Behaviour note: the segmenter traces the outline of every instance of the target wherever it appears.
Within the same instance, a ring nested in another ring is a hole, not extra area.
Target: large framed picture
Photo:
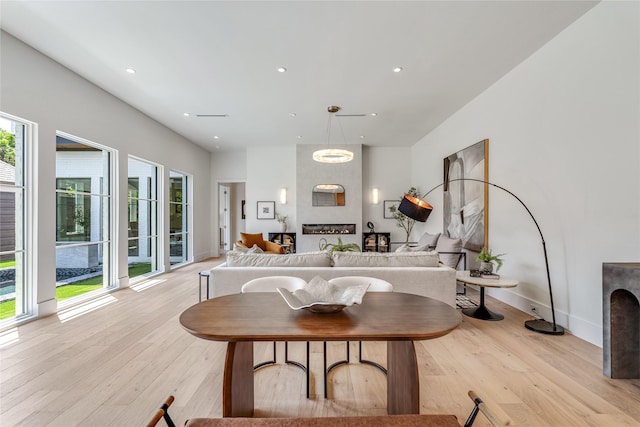
[[[486,139],[444,158],[444,185],[443,233],[452,238],[461,238],[463,248],[480,252],[482,248],[487,246],[488,238],[488,184],[473,181],[455,180],[465,178],[470,178],[488,182],[488,156],[489,140]]]
[[[262,220],[275,219],[275,201],[257,201],[257,219]]]
[[[397,209],[400,203],[400,201],[396,200],[386,200],[383,202],[384,212],[384,218],[393,219],[394,217],[394,212],[398,210]]]

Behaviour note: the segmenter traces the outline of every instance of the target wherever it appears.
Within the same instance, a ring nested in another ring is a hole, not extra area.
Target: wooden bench
[[[313,427],[335,426],[346,427],[362,426],[377,427],[461,427],[457,419],[454,415],[411,414],[407,415],[355,416],[333,417],[304,417],[282,418],[196,418],[186,421],[185,427]],[[483,402],[474,391],[469,391],[468,396],[474,401],[474,406],[463,427],[471,427],[478,412],[482,412],[493,427],[502,427],[510,425],[510,421],[500,416]],[[169,427],[176,427],[167,412],[174,399],[171,395],[147,425],[147,427],[154,427],[160,419],[164,418]]]

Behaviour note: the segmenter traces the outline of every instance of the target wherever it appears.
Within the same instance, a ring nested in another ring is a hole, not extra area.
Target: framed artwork
[[[396,200],[385,200],[384,202],[383,200],[384,214],[384,218],[393,219],[394,217],[394,213],[397,209],[400,203],[400,201]]]
[[[257,201],[257,219],[262,220],[275,219],[275,201]]]
[[[488,181],[488,156],[489,140],[486,139],[444,158],[444,173],[443,234],[447,235],[452,238],[461,238],[463,248],[480,252],[488,243],[488,185],[481,182],[465,181],[456,181],[454,179],[469,178]]]

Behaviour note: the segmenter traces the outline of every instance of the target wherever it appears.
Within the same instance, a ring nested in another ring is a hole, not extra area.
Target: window
[[[69,135],[59,133],[56,138],[56,295],[58,301],[79,296],[92,291],[116,286],[112,252],[114,247],[113,242],[111,221],[112,215],[112,191],[111,174],[113,152],[94,143]]]
[[[190,245],[189,232],[189,220],[190,212],[188,200],[189,200],[189,177],[179,172],[174,171],[170,171],[169,184],[169,201],[170,231],[169,235],[170,243],[170,262],[172,266],[178,264],[187,262],[191,256],[189,252]]]
[[[31,230],[29,218],[32,213],[28,204],[30,188],[28,152],[31,146],[34,124],[23,122],[0,113],[0,322],[27,317],[32,313],[34,291],[31,276],[31,254],[34,250],[28,243],[30,242]]]
[[[158,166],[129,156],[128,163],[128,269],[130,278],[157,272],[159,271],[159,247],[158,222]]]

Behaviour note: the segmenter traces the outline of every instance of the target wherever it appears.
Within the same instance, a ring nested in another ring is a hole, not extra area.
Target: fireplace
[[[640,378],[640,263],[603,263],[603,371],[608,377],[623,379]]]
[[[302,224],[302,234],[355,234],[356,230],[356,224]]]

